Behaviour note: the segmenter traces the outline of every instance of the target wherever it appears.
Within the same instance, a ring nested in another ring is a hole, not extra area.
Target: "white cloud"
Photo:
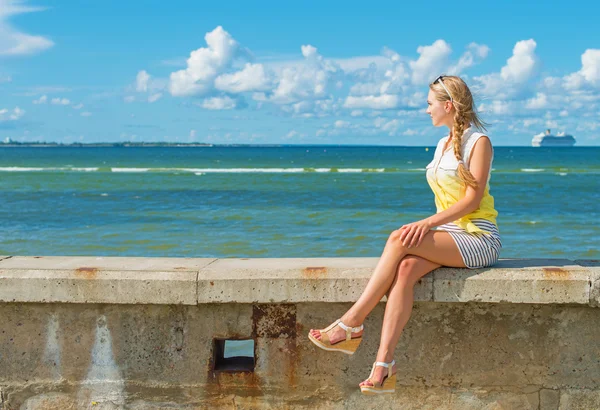
[[[70,100],[66,98],[54,98],[51,100],[51,104],[56,105],[68,105],[70,104]]]
[[[548,89],[554,89],[560,87],[561,83],[561,78],[557,77],[548,76],[543,79],[541,85],[544,87]]]
[[[548,99],[545,93],[538,92],[535,97],[532,98],[528,100],[527,101],[525,106],[529,109],[544,109],[548,107]]]
[[[350,91],[350,95],[355,96],[362,96],[375,95],[383,93],[382,87],[384,89],[382,82],[376,83],[378,82],[373,82],[369,83],[358,83],[351,86]]]
[[[346,128],[350,127],[350,123],[346,121],[340,120],[336,120],[334,124],[335,128]]]
[[[253,91],[267,91],[271,86],[271,81],[262,64],[255,64],[247,63],[243,70],[230,74],[223,74],[215,79],[215,87],[220,90],[232,93],[237,93]]]
[[[225,69],[229,67],[240,50],[239,44],[220,25],[212,31],[206,34],[205,39],[208,47],[198,49],[191,52],[190,56],[187,60],[187,68],[171,73],[170,77],[169,90],[173,96],[177,96],[200,95],[209,91],[213,88],[213,82]]]
[[[329,98],[331,91],[337,87],[338,77],[342,72],[336,64],[329,60],[324,59],[318,52],[316,48],[310,45],[303,45],[301,50],[305,60],[292,67],[285,67],[279,72],[275,73],[275,79],[276,87],[270,95],[265,97],[266,100],[277,104],[289,104],[304,100],[319,100]]]
[[[0,122],[7,121],[14,121],[18,120],[25,115],[25,111],[19,108],[20,107],[15,107],[12,111],[8,109],[0,109]]]
[[[92,116],[92,113],[87,111],[83,112],[80,115],[83,117],[87,117]]]
[[[79,110],[84,107],[84,104],[83,103],[79,103],[79,104],[73,106],[73,107],[75,110]]]
[[[475,43],[470,43],[467,47],[467,51],[462,55],[457,63],[452,67],[448,71],[449,74],[457,75],[466,69],[480,62],[488,56],[490,50],[488,46]]]
[[[363,111],[359,110],[354,110],[349,114],[353,117],[359,117],[363,116]]]
[[[416,130],[412,129],[409,128],[402,132],[402,135],[411,136],[417,135],[420,133]]]
[[[302,138],[307,136],[307,134],[303,133],[301,133],[295,130],[292,130],[286,134],[283,138],[284,139]]]
[[[398,129],[402,121],[401,121],[397,119],[389,120],[385,118],[379,117],[374,120],[374,123],[375,127],[380,129],[385,132],[387,132],[391,135],[394,135]]]
[[[481,104],[478,109],[482,113],[489,113],[497,115],[507,115],[512,113],[511,105],[507,102],[499,100],[494,100],[490,103],[486,102]]]
[[[0,55],[12,56],[23,55],[29,55],[37,53],[52,47],[54,43],[46,37],[27,34],[19,31],[7,22],[11,16],[19,15],[20,14],[45,10],[45,8],[39,7],[26,6],[22,0],[0,0]]]
[[[124,97],[124,102],[126,103],[130,103],[134,101],[135,101],[135,96],[128,96]]]
[[[37,105],[42,104],[46,104],[48,99],[46,95],[42,95],[39,99],[33,101],[32,100],[33,104]]]
[[[501,68],[500,72],[492,73],[473,78],[477,82],[476,89],[483,95],[501,99],[511,97],[521,92],[526,82],[530,80],[536,71],[538,66],[538,58],[535,53],[536,43],[533,39],[518,41],[514,46],[512,56],[507,59],[506,65]]]
[[[589,49],[584,52],[581,58],[582,64],[582,68],[580,72],[583,77],[589,82],[594,85],[600,85],[600,49]]]
[[[397,107],[399,103],[399,98],[395,95],[382,95],[380,96],[364,96],[360,97],[350,96],[347,97],[344,103],[344,107],[351,109],[365,108],[378,109],[392,109]]]
[[[0,83],[7,83],[12,81],[12,77],[8,75],[4,75],[0,74]]]
[[[371,67],[381,70],[385,70],[391,67],[391,60],[385,56],[379,55],[374,56],[363,56],[340,59],[332,59],[331,61],[335,64],[340,67],[340,69],[346,72],[352,72],[363,69],[367,69]]]
[[[189,137],[191,138],[195,138],[197,134],[196,130],[194,129],[190,130],[190,132]]]
[[[151,77],[145,70],[140,70],[142,71],[139,71],[136,77],[136,91],[140,92],[144,92],[148,91],[148,83]]]
[[[526,128],[528,128],[532,126],[533,125],[538,125],[543,123],[543,121],[541,119],[537,118],[529,118],[531,119],[527,119],[523,120],[523,126]]]
[[[202,108],[213,110],[227,110],[231,109],[236,108],[236,100],[226,96],[224,97],[216,97],[205,99],[202,104]]]
[[[151,103],[158,101],[162,96],[162,93],[157,93],[150,95],[148,98],[148,102]]]
[[[414,84],[427,84],[441,72],[446,65],[448,58],[452,51],[449,45],[444,40],[440,39],[435,41],[432,45],[426,46],[419,46],[417,51],[421,56],[415,61],[410,61],[409,65],[412,70],[412,80]]]
[[[589,84],[593,86],[600,86],[600,49],[588,49],[582,54],[581,58],[582,68],[577,72],[568,75],[564,77],[564,87],[568,90],[577,90],[583,88],[584,84]]]
[[[513,55],[507,60],[507,64],[501,69],[500,74],[503,80],[519,84],[526,82],[532,75],[534,73],[538,63],[538,59],[535,54],[536,42],[532,39],[527,40],[523,40],[516,43],[513,49]]]

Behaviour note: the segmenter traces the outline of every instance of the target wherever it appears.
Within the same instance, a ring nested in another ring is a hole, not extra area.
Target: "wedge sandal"
[[[362,339],[362,336],[353,338],[351,336],[352,332],[356,333],[363,330],[364,326],[362,324],[357,327],[351,327],[347,326],[341,322],[341,319],[338,319],[327,328],[318,330],[321,334],[321,340],[317,339],[309,333],[308,336],[313,343],[320,348],[329,351],[338,351],[350,355],[354,353],[358,347]],[[329,339],[327,332],[334,328],[336,325],[346,331],[346,339],[332,344]]]
[[[374,386],[366,386],[364,385],[360,386],[361,392],[365,395],[392,394],[395,392],[396,378],[396,374],[392,374],[392,369],[396,361],[392,360],[393,361],[389,363],[381,362],[374,362],[369,378],[367,380]],[[384,367],[388,369],[388,374],[384,378],[381,384],[372,379],[376,366]]]

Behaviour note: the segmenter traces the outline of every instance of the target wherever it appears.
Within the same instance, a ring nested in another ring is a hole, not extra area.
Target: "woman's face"
[[[433,125],[437,127],[445,125],[448,125],[449,119],[451,125],[452,121],[451,114],[446,111],[446,105],[450,104],[449,100],[444,102],[437,100],[434,92],[430,88],[428,95],[427,101],[428,107],[426,113],[431,117]]]

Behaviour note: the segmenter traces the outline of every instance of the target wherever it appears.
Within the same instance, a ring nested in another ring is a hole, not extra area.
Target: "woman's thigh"
[[[398,283],[408,284],[409,286],[413,286],[424,276],[428,273],[440,267],[441,265],[430,261],[421,257],[412,255],[408,255],[403,258],[399,264],[394,281],[391,288]]]
[[[456,267],[466,267],[457,245],[455,241],[449,233],[444,231],[430,230],[424,237],[419,246],[408,248],[404,247],[399,239],[397,239],[398,243],[399,251],[407,255],[414,255],[443,266]]]

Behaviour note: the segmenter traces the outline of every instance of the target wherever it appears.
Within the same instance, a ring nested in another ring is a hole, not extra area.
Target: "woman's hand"
[[[405,247],[410,248],[419,246],[422,240],[429,230],[433,227],[431,223],[428,218],[405,225],[400,228],[401,233],[400,236],[400,240]]]

